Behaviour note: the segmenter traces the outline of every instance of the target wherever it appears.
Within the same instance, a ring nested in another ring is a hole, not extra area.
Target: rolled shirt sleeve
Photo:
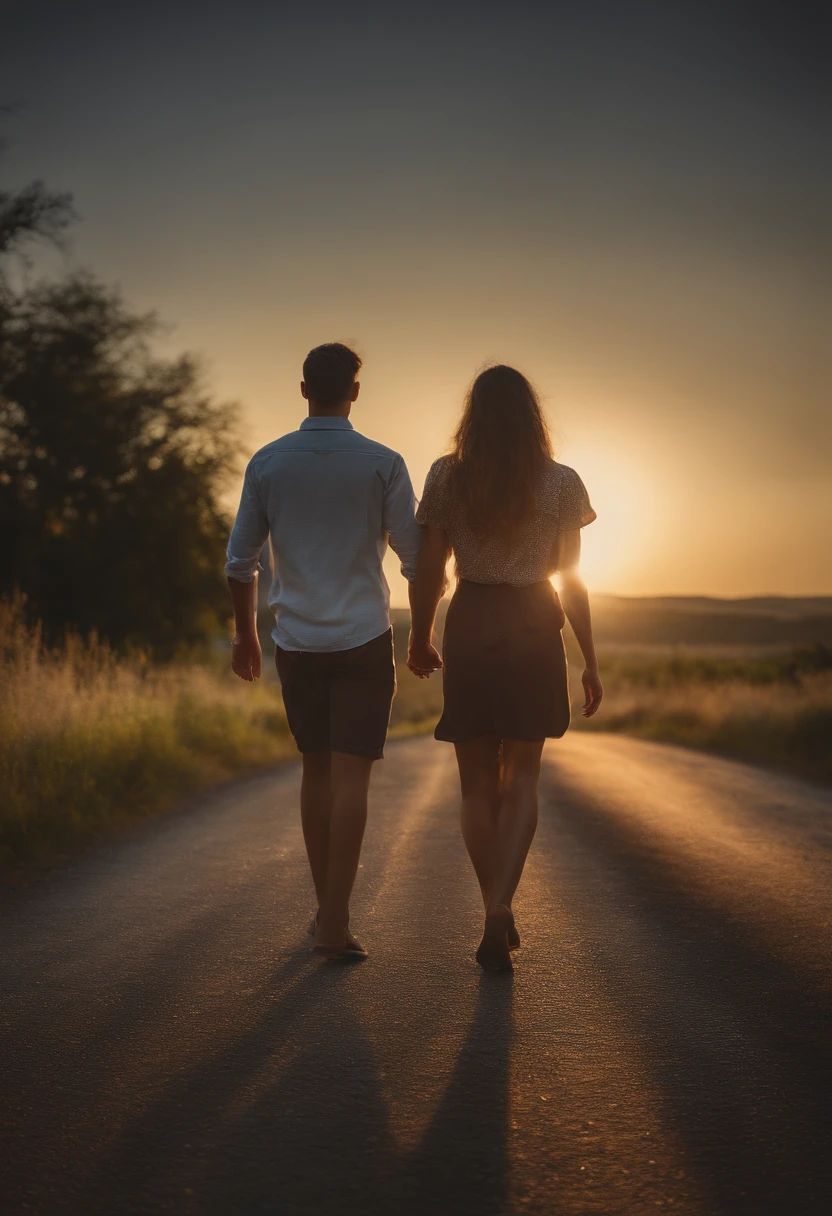
[[[415,498],[410,476],[403,460],[398,455],[385,489],[383,523],[384,529],[388,533],[390,546],[400,559],[402,575],[410,582],[415,581],[417,561],[421,544],[422,530],[415,516]]]
[[[252,582],[257,572],[263,569],[259,562],[261,552],[269,534],[269,523],[259,495],[256,474],[250,462],[245,475],[239,508],[229,541],[226,554],[225,575],[244,584]]]

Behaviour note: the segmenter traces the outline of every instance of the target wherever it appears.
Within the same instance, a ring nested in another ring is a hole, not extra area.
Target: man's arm
[[[268,520],[259,498],[254,474],[250,463],[246,471],[240,505],[228,545],[225,571],[228,581],[235,623],[235,633],[232,645],[232,670],[242,679],[250,681],[260,678],[262,669],[262,655],[256,628],[256,617],[259,557],[269,532]]]
[[[415,498],[409,474],[402,457],[398,457],[391,476],[385,488],[383,515],[383,526],[389,537],[390,546],[400,559],[402,574],[412,586],[416,573],[416,566],[422,539],[422,529],[415,519]]]
[[[228,580],[235,622],[235,632],[232,642],[232,669],[236,675],[247,681],[253,681],[260,677],[262,670],[262,653],[256,627],[256,613],[258,578],[256,574],[251,582],[243,583],[229,576]]]

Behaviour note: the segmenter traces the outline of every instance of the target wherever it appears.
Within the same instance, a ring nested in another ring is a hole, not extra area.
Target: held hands
[[[250,682],[260,678],[262,670],[262,653],[260,643],[256,633],[250,634],[242,634],[236,633],[232,642],[232,670],[240,678]]]
[[[440,670],[443,665],[441,657],[433,645],[429,643],[416,643],[411,635],[406,663],[411,672],[420,679],[429,678],[433,671]]]
[[[582,677],[582,682],[585,694],[585,700],[582,712],[584,717],[588,718],[594,715],[600,706],[603,696],[603,690],[599,673],[597,668],[585,668]]]

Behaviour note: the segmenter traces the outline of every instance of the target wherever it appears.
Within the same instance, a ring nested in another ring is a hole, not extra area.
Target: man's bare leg
[[[308,859],[319,906],[324,899],[326,888],[330,822],[332,803],[331,774],[331,753],[328,749],[304,754],[302,758],[303,766],[301,789],[301,820]]]
[[[332,800],[329,824],[326,882],[320,904],[316,945],[342,946],[346,943],[349,923],[349,902],[358,866],[366,821],[368,792],[373,760],[340,752],[332,751],[330,768]]]

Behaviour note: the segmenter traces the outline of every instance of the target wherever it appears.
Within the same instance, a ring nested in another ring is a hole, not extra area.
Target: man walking
[[[258,450],[247,467],[239,510],[229,543],[226,568],[236,624],[231,663],[237,675],[249,681],[260,677],[262,657],[255,626],[258,558],[270,535],[275,575],[268,601],[275,614],[276,659],[289,726],[303,758],[300,817],[319,908],[315,923],[315,949],[328,957],[365,958],[367,953],[349,929],[349,901],[358,865],[367,812],[367,799],[372,763],[382,756],[396,684],[388,590],[381,565],[388,541],[402,561],[402,572],[412,585],[422,532],[414,517],[414,495],[405,463],[397,453],[355,432],[348,418],[359,391],[360,356],[339,342],[313,348],[303,364],[302,392],[310,413],[298,429]]]

